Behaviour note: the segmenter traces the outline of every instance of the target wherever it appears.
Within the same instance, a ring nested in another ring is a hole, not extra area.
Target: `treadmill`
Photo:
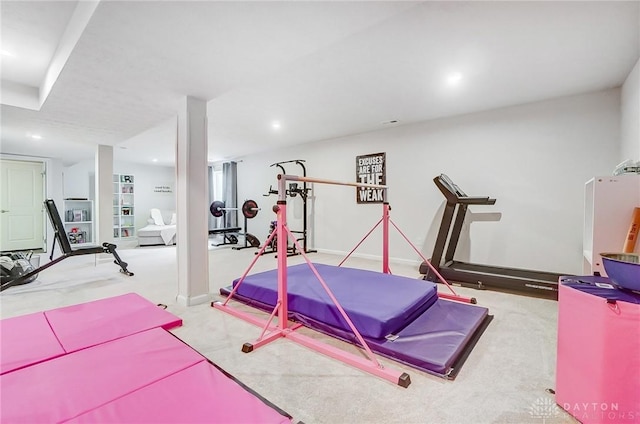
[[[454,256],[467,210],[470,205],[494,205],[497,200],[487,197],[475,197],[467,196],[446,174],[442,174],[433,180],[446,199],[446,205],[430,262],[447,281],[465,287],[471,287],[481,289],[493,289],[554,299],[558,297],[558,283],[559,277],[568,274],[559,274],[550,272],[520,269],[468,263],[454,260]],[[425,275],[422,279],[437,282],[438,278],[430,269],[426,263],[422,263],[420,267],[420,273]]]

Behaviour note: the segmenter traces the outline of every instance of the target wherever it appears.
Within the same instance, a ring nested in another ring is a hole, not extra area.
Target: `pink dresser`
[[[640,294],[620,290],[612,286],[606,277],[561,277],[559,287],[559,299],[556,383],[556,401],[558,405],[583,423],[640,423]]]

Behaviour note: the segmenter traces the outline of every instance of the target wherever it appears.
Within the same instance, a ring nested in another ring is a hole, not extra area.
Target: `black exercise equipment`
[[[44,270],[69,257],[92,254],[107,253],[114,255],[114,263],[121,267],[119,271],[129,276],[135,275],[127,269],[128,264],[121,260],[116,250],[117,245],[105,242],[100,246],[83,247],[72,249],[71,245],[54,201],[48,198],[44,203],[50,221],[54,231],[54,238],[51,251],[50,261],[44,265],[39,267],[28,273],[23,275],[16,279],[1,284],[0,291],[2,291],[13,286],[21,284],[26,280]],[[54,249],[55,251],[56,239],[63,253],[60,257],[53,259]]]
[[[277,238],[278,240],[277,234],[273,236],[273,237],[268,245],[265,250],[264,253],[277,253]],[[269,238],[274,231],[276,231],[277,223],[277,221],[272,221],[270,222],[269,233],[267,239]],[[287,250],[288,253],[287,256],[291,256],[295,255],[289,250],[291,249],[288,245]]]
[[[248,224],[248,219],[254,218],[257,214],[260,209],[257,204],[254,200],[246,200],[243,204],[241,209],[244,217],[244,245],[238,246],[233,247],[234,250],[240,250],[248,248],[260,248],[260,242],[258,238],[252,234],[247,232]]]
[[[260,209],[255,201],[251,200],[246,200],[243,204],[241,208],[226,208],[224,202],[220,201],[214,201],[210,206],[210,210],[211,214],[215,217],[222,217],[226,211],[231,210],[241,210],[244,217],[250,219],[256,217]]]
[[[229,210],[241,210],[244,218],[244,245],[233,247],[234,250],[240,250],[246,248],[259,247],[260,243],[258,239],[253,235],[247,232],[247,220],[256,217],[260,209],[254,200],[246,200],[243,204],[241,208],[226,208],[224,202],[220,201],[214,201],[210,206],[210,212],[215,217],[222,217]],[[211,230],[209,230],[209,235],[216,234],[223,234],[223,243],[214,244],[217,246],[238,243],[238,237],[234,234],[240,233],[242,229],[239,227],[232,227],[228,228],[222,228]]]
[[[259,248],[260,246],[260,242],[258,238],[253,235],[249,233],[246,233],[245,236],[246,240],[249,244],[252,247]]]
[[[209,235],[223,234],[223,243],[214,244],[214,246],[217,246],[231,244],[237,244],[238,240],[237,236],[235,235],[241,231],[241,227],[230,227],[226,228],[221,228],[207,230]]]
[[[292,197],[301,196],[303,203],[303,229],[300,231],[291,230],[292,233],[301,234],[301,237],[296,240],[302,241],[302,246],[305,253],[313,253],[318,251],[316,250],[308,249],[308,223],[307,200],[308,194],[310,190],[307,186],[307,182],[303,182],[302,188],[296,183],[290,183],[289,187],[286,191],[286,195]],[[278,162],[270,165],[270,167],[277,167],[286,175],[287,173],[283,165],[289,163],[294,163],[298,165],[302,168],[302,176],[306,176],[306,168],[304,164],[305,160],[297,159],[299,160],[293,160]],[[287,247],[288,252],[288,256],[293,256],[301,253],[296,250],[295,244]],[[275,242],[270,243],[272,244],[263,253],[276,253]],[[278,191],[274,189],[270,185],[268,193],[262,196],[269,196],[273,194],[278,194]],[[270,225],[269,233],[273,232],[273,225]]]
[[[241,210],[244,217],[248,219],[254,218],[258,213],[260,209],[257,204],[254,200],[246,200],[243,204]]]
[[[481,289],[492,288],[557,299],[558,291],[558,280],[561,275],[568,275],[549,272],[466,263],[454,260],[454,256],[467,210],[469,205],[494,205],[497,200],[487,197],[468,197],[445,173],[432,179],[446,199],[446,204],[434,249],[430,262],[446,280],[459,283],[463,286]],[[426,263],[420,265],[420,273],[425,275],[423,279],[437,282],[437,277],[432,273]],[[446,246],[446,252],[442,258]]]
[[[252,234],[246,232],[246,217],[245,219],[245,232],[243,233],[244,237],[244,245],[240,246],[235,246],[231,249],[236,250],[240,250],[248,248],[259,248],[260,246],[260,242],[258,238]]]
[[[29,251],[28,253],[22,252],[11,252],[1,253],[0,260],[0,283],[3,284],[16,279],[28,273],[31,273],[36,267],[30,262],[34,251]],[[33,272],[30,277],[26,279],[21,279],[19,284],[26,284],[35,280],[39,274]]]
[[[215,217],[221,217],[224,215],[224,211],[226,210],[224,202],[220,201],[214,201],[210,206],[210,213]]]

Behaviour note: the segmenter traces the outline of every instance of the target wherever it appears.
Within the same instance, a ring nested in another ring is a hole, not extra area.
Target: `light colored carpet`
[[[298,420],[310,423],[573,423],[574,419],[554,406],[554,397],[545,390],[554,387],[556,351],[557,302],[503,293],[456,288],[461,295],[477,297],[479,305],[488,307],[494,319],[470,356],[455,381],[446,381],[381,357],[382,364],[410,373],[412,384],[405,389],[357,370],[286,340],[279,340],[248,354],[241,353],[241,344],[256,340],[260,332],[258,328],[214,309],[207,304],[187,308],[176,304],[177,285],[176,248],[163,246],[121,250],[121,255],[135,276],[127,277],[109,260],[96,261],[93,256],[69,258],[41,273],[36,282],[6,290],[0,297],[2,318],[74,304],[135,291],[152,302],[168,304],[168,310],[184,319],[184,325],[173,332],[201,353]],[[213,299],[221,299],[217,289],[228,285],[243,273],[254,257],[255,248],[236,251],[226,247],[209,251],[210,283]],[[380,271],[381,265],[377,261],[353,258],[345,266]],[[394,274],[418,278],[417,266],[392,264]],[[264,255],[256,264],[254,272],[276,268],[274,255]],[[315,253],[310,255],[314,262],[337,264],[341,258],[326,254]],[[313,336],[350,351],[356,351],[354,347],[322,335]],[[290,264],[301,263],[302,257],[290,257]]]

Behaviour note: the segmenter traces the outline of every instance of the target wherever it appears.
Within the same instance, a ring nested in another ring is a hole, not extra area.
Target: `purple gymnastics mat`
[[[430,298],[426,309],[420,309],[419,313],[410,314],[410,318],[395,330],[387,333],[380,337],[363,336],[372,351],[420,370],[446,378],[453,379],[492,318],[487,308],[440,299],[435,295]],[[373,283],[369,285],[359,285],[359,291],[350,291],[352,300],[360,306],[376,307],[380,304],[395,303],[394,292],[398,290],[404,292],[402,285],[425,281],[415,279],[353,269],[314,264],[354,322],[353,313],[350,302],[343,302],[334,289],[335,282],[329,282],[334,274],[350,275],[349,279],[344,279],[342,284],[349,284],[375,273],[375,281],[393,281],[392,285]],[[288,267],[288,280],[290,313],[289,318],[317,331],[358,345],[357,337],[345,326],[336,326],[336,321],[327,322],[318,317],[317,309],[336,309],[327,296],[328,303],[318,302],[313,310],[295,310],[290,306],[295,302],[299,304],[300,290],[292,293],[291,286],[298,286],[298,275],[307,276],[301,280],[304,284],[316,286],[324,293],[322,288],[307,264]],[[263,310],[272,310],[277,298],[277,269],[265,273],[247,276],[235,295],[234,299]],[[254,288],[241,290],[250,281],[265,283],[259,290]],[[221,295],[229,295],[231,287],[220,289]],[[256,297],[255,295],[270,292],[269,296]],[[367,302],[371,298],[376,299],[375,306]],[[315,281],[308,279],[309,274]],[[362,303],[358,303],[358,299],[362,299]],[[310,291],[302,296],[308,296]]]
[[[431,306],[437,299],[437,289],[435,283],[363,270],[319,264],[314,264],[318,272],[323,278],[358,330],[365,337],[382,338],[399,330],[407,325]],[[343,330],[352,331],[308,265],[304,263],[288,267],[287,281],[288,309],[295,313],[300,313],[312,319]],[[247,276],[236,292],[242,296],[269,305],[275,305],[278,297],[277,276],[277,269]],[[239,279],[233,281],[234,288]]]

